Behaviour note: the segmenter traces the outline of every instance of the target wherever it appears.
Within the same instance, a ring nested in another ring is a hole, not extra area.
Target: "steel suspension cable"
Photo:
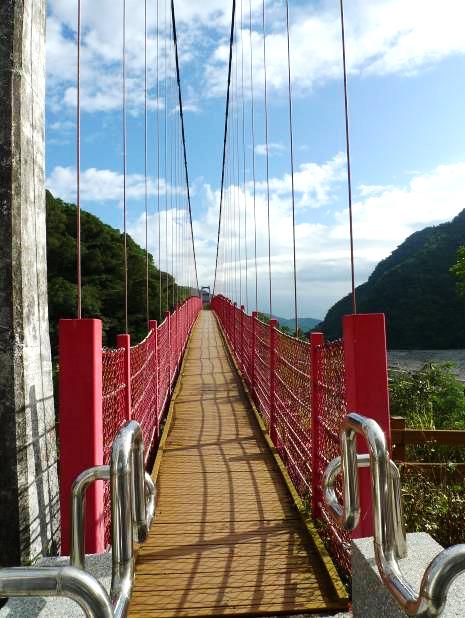
[[[165,231],[165,266],[166,270],[165,275],[165,311],[169,311],[169,295],[168,290],[169,286],[168,259],[168,180],[168,96],[168,57],[167,44],[168,32],[167,9],[167,0],[165,0],[164,9],[164,77],[164,124],[165,128],[164,133],[164,168],[165,190]]]
[[[170,147],[170,205],[171,235],[171,273],[173,278],[171,299],[173,307],[174,303],[174,278],[173,245],[173,194],[175,187],[174,188],[173,165],[173,159],[175,144],[175,128],[174,117],[170,124],[171,127],[170,132],[171,137],[169,141]],[[171,77],[172,73],[172,54],[170,49],[170,90],[172,90],[173,84]],[[170,101],[172,97],[170,96]]]
[[[129,333],[128,322],[128,262],[127,239],[127,206],[126,195],[127,173],[127,122],[126,99],[127,95],[126,88],[126,0],[123,0],[123,207],[124,229],[124,305],[125,327],[125,332]]]
[[[248,271],[247,222],[247,204],[246,181],[246,160],[245,137],[245,108],[244,85],[244,52],[243,29],[243,0],[241,0],[241,88],[242,110],[242,145],[243,167],[243,189],[244,211],[244,236],[245,270],[245,302],[246,312],[247,314],[249,309],[248,288]]]
[[[269,314],[272,318],[272,285],[271,262],[271,236],[270,213],[270,199],[269,176],[269,151],[268,128],[268,112],[267,89],[267,76],[266,53],[266,36],[265,13],[265,0],[262,0],[262,24],[263,46],[263,57],[264,79],[264,104],[265,126],[265,144],[266,166],[267,207],[268,248],[268,263],[269,285]]]
[[[234,274],[235,288],[233,300],[237,303],[238,297],[238,279],[237,275],[238,261],[238,243],[236,223],[237,221],[237,212],[238,190],[236,179],[236,160],[238,153],[236,147],[236,137],[238,130],[236,123],[237,107],[237,99],[236,95],[237,83],[237,47],[234,43],[234,62],[236,79],[234,81],[234,75],[232,82],[232,97],[233,101],[232,110],[232,125],[230,134],[232,142],[232,171],[233,193],[233,214],[234,246]]]
[[[160,174],[161,170],[160,159],[161,154],[160,141],[160,111],[159,62],[159,0],[157,0],[156,5],[156,83],[156,92],[157,102],[156,107],[157,143],[157,212],[158,234],[158,258],[159,280],[159,320],[162,321],[162,279],[161,256],[161,221],[160,198]]]
[[[225,121],[223,148],[222,165],[221,180],[220,197],[219,214],[216,255],[215,264],[215,269],[213,290],[213,294],[215,294],[217,277],[219,248],[222,216],[224,189],[226,154],[226,149],[228,133],[228,124],[230,101],[231,75],[232,65],[232,59],[234,35],[236,0],[233,0],[232,5],[232,11],[230,37],[229,48],[228,77],[226,102]]]
[[[78,0],[77,13],[77,95],[76,118],[76,192],[77,196],[76,211],[77,218],[76,221],[76,250],[77,272],[77,318],[82,319],[82,278],[81,255],[81,212],[80,189],[81,161],[81,81],[80,77],[81,57],[81,0]]]
[[[253,208],[254,230],[254,255],[255,277],[255,311],[258,311],[258,275],[257,252],[257,229],[256,206],[256,179],[255,156],[255,127],[254,92],[253,69],[253,46],[252,23],[252,2],[249,0],[249,27],[250,49],[250,79],[251,101],[251,122],[252,144],[252,165],[253,187]]]
[[[146,264],[146,314],[147,328],[149,325],[150,317],[149,294],[149,263],[148,240],[148,82],[147,59],[147,43],[148,39],[147,30],[147,0],[145,0],[144,5],[144,165],[145,221],[145,242]]]
[[[346,154],[347,160],[347,179],[348,195],[349,217],[350,244],[351,278],[353,314],[357,314],[357,305],[355,285],[355,271],[354,248],[353,225],[352,192],[351,166],[350,151],[350,132],[349,121],[348,98],[348,86],[346,56],[345,31],[344,11],[343,0],[340,0],[340,16],[341,30],[343,65],[344,97],[345,121]]]
[[[187,195],[187,201],[190,227],[191,237],[191,245],[192,249],[194,282],[198,292],[199,287],[197,265],[194,238],[191,202],[189,176],[188,172],[187,153],[185,134],[184,117],[183,110],[181,81],[178,50],[177,35],[174,0],[171,0],[172,25],[175,54],[176,75],[178,90],[179,113],[181,124],[182,141],[184,164],[185,176]]]
[[[286,14],[287,48],[288,70],[288,97],[289,119],[290,160],[291,170],[291,186],[292,208],[292,227],[293,249],[293,272],[294,294],[295,333],[296,337],[298,336],[298,311],[297,288],[297,275],[296,252],[295,208],[295,197],[294,174],[294,150],[293,127],[292,87],[291,76],[291,64],[290,41],[289,12],[289,0],[285,0]]]
[[[239,91],[238,68],[238,40],[237,29],[236,32],[235,59],[235,74],[236,80],[235,84],[236,104],[236,147],[237,185],[237,215],[238,213],[237,230],[238,258],[239,278],[239,290],[238,303],[239,307],[242,306],[242,265],[241,242],[241,202],[240,161],[239,136],[239,127],[240,123],[239,112]]]

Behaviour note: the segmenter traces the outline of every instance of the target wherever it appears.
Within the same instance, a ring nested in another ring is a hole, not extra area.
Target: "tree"
[[[465,296],[465,245],[458,248],[457,255],[457,261],[455,265],[451,267],[450,271],[456,276],[458,280],[457,285],[457,289],[459,293],[463,296]]]

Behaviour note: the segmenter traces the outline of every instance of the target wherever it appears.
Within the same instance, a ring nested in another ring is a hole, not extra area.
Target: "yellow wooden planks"
[[[311,542],[292,503],[280,472],[256,421],[238,375],[230,358],[213,315],[203,311],[192,334],[172,408],[172,420],[164,443],[161,463],[156,467],[158,496],[157,514],[148,541],[139,551],[134,588],[129,614],[133,618],[151,617],[155,618],[289,614],[340,608],[341,602],[314,546]]]

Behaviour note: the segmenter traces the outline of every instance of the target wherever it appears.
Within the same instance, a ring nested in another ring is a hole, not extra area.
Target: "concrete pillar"
[[[1,0],[0,5],[0,342],[0,566],[32,562],[41,554],[56,552],[59,537],[58,522],[59,501],[57,475],[57,458],[47,298],[44,165],[45,40],[46,0]]]

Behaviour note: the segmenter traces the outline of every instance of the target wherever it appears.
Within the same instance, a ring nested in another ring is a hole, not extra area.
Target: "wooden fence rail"
[[[405,419],[402,417],[396,417],[391,417],[392,445],[392,459],[404,469],[408,469],[421,471],[427,475],[435,478],[442,477],[454,478],[458,480],[465,480],[465,463],[445,462],[421,462],[407,461],[406,445],[417,445],[431,443],[443,446],[460,447],[465,447],[465,430],[426,430],[406,428]]]

